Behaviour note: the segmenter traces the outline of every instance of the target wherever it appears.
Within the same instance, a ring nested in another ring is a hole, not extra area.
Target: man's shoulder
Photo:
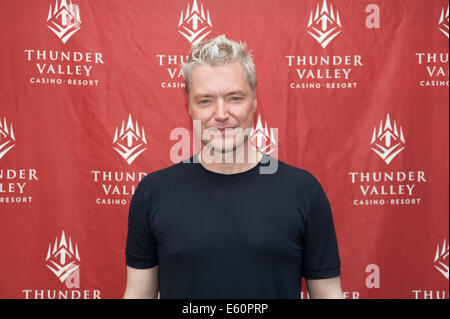
[[[294,164],[288,164],[288,163],[284,161],[278,160],[279,170],[280,168],[280,173],[287,176],[290,176],[297,179],[301,179],[307,182],[317,182],[317,180],[313,174],[308,170],[302,167],[293,165]]]
[[[313,188],[317,188],[320,184],[317,178],[308,170],[304,168],[292,165],[278,159],[278,174],[284,181],[286,183],[293,185],[297,185],[303,187]]]

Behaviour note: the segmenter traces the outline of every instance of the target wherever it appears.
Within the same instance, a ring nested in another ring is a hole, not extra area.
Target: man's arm
[[[312,299],[343,299],[343,293],[341,288],[340,277],[333,277],[335,278],[319,279],[307,279],[306,282],[309,294]]]
[[[123,299],[157,299],[158,297],[159,286],[158,283],[158,265],[152,268],[146,269],[138,269],[127,266],[127,279],[126,290]]]

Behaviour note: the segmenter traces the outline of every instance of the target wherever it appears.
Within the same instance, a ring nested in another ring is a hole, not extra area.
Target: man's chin
[[[207,151],[209,149],[211,153],[215,152],[219,153],[216,155],[224,155],[228,153],[234,153],[242,148],[245,144],[246,138],[242,137],[231,136],[220,139],[220,141],[211,140],[209,141],[203,140],[202,142]]]
[[[224,155],[227,153],[235,153],[238,149],[242,147],[243,143],[239,143],[239,144],[234,141],[227,143],[215,143],[211,142],[207,143],[204,143],[205,148],[209,150],[211,151],[209,152],[216,152],[219,154]]]
[[[224,147],[221,145],[215,145],[210,143],[206,145],[205,144],[205,149],[208,150],[210,150],[210,152],[216,152],[223,155],[227,153],[232,153],[236,152],[237,147],[236,146],[234,143],[232,146]]]

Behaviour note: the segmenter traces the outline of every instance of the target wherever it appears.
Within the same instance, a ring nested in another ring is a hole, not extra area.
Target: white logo
[[[442,249],[440,249],[439,244],[436,249],[436,253],[434,261],[434,266],[448,281],[449,277],[449,268],[448,261],[449,249],[449,245],[447,244],[446,246],[446,240],[445,238],[442,247]],[[445,264],[444,262],[447,258],[447,262]]]
[[[448,39],[449,37],[449,6],[447,6],[447,9],[445,13],[445,7],[443,7],[440,18],[439,23],[439,29]]]
[[[3,126],[1,120],[0,121],[0,159],[10,150],[15,146],[15,139],[12,124],[11,124],[9,130],[6,120],[6,118],[4,118]]]
[[[197,0],[194,0],[191,10],[190,3],[188,3],[185,15],[182,10],[178,26],[180,30],[177,31],[184,36],[190,43],[195,44],[199,42],[209,34],[212,30],[212,26],[209,11],[208,9],[205,16],[205,11],[202,3],[199,10],[197,3]]]
[[[393,127],[388,113],[385,125],[383,126],[383,121],[381,121],[380,125],[377,133],[377,129],[375,126],[372,138],[371,144],[375,146],[370,148],[377,154],[388,164],[405,148],[405,140],[402,127],[398,129],[395,120]]]
[[[77,245],[75,245],[75,250],[70,237],[68,244],[63,230],[60,242],[58,244],[58,238],[57,236],[52,250],[52,244],[50,243],[46,259],[46,266],[58,277],[61,282],[65,282],[68,288],[79,288],[79,266],[80,259]]]
[[[68,6],[66,0],[61,0],[59,7],[58,4],[58,0],[57,0],[52,13],[52,6],[50,5],[47,21],[47,25],[49,29],[53,31],[61,40],[65,44],[71,36],[75,34],[81,27],[80,25],[81,23],[80,15],[78,6],[73,4],[71,0]]]
[[[338,11],[334,12],[332,4],[331,3],[329,9],[327,5],[326,0],[324,0],[321,9],[318,3],[316,11],[314,15],[314,10],[311,11],[310,17],[308,25],[308,33],[321,44],[324,49],[335,37],[341,33],[341,23]]]
[[[250,137],[250,141],[253,142],[256,147],[252,147],[268,155],[274,151],[277,144],[275,138],[272,127],[270,130],[270,134],[267,126],[267,122],[265,122],[265,126],[263,127],[261,119],[261,115],[259,115],[258,118],[256,127],[251,129]]]
[[[113,149],[117,151],[130,165],[142,152],[146,150],[147,141],[145,135],[144,129],[140,130],[136,120],[134,127],[130,113],[126,127],[123,120],[120,132],[117,126],[116,129],[113,141]]]

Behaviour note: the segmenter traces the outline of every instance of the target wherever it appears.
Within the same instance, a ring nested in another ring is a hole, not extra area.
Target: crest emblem
[[[321,9],[319,4],[317,6],[316,11],[312,10],[310,16],[308,24],[308,33],[324,48],[336,37],[341,33],[341,27],[342,27],[338,10],[334,11],[332,3],[328,8],[326,0],[324,0]]]
[[[46,258],[46,265],[61,282],[65,282],[68,288],[79,288],[79,266],[80,259],[77,245],[73,246],[71,239],[67,242],[64,231],[62,231],[62,235],[60,241],[56,238],[53,248],[50,243]]]
[[[6,118],[4,118],[3,125],[1,119],[0,122],[0,159],[10,150],[15,146],[15,138],[13,129],[12,124],[11,124],[8,129],[8,125],[6,121]]]
[[[445,6],[442,10],[441,15],[439,21],[439,29],[448,39],[449,37],[449,7],[448,5],[446,10],[445,11]]]
[[[195,44],[199,42],[205,38],[212,30],[212,25],[209,10],[205,10],[202,3],[199,7],[196,0],[194,0],[191,8],[189,2],[187,6],[186,12],[182,11],[180,17],[178,28],[179,28],[178,32],[186,38],[190,43]]]
[[[142,127],[140,130],[137,120],[133,126],[131,114],[130,113],[126,126],[124,121],[123,121],[119,132],[119,127],[116,127],[116,129],[113,141],[113,149],[117,151],[130,165],[139,155],[147,149],[147,142],[144,130]]]
[[[449,246],[448,242],[446,245],[446,241],[445,238],[441,249],[438,244],[436,251],[434,262],[434,266],[448,281],[449,277],[449,269],[448,260],[449,250]]]
[[[392,125],[389,114],[384,125],[382,120],[378,129],[375,126],[373,133],[371,143],[374,146],[370,148],[378,155],[388,164],[405,148],[405,140],[403,131],[402,126],[398,128],[396,122]]]
[[[258,150],[268,155],[270,155],[274,151],[277,146],[277,144],[274,133],[273,128],[269,130],[266,121],[264,126],[262,125],[261,116],[259,114],[256,127],[251,129],[250,138],[250,142],[252,143],[252,147],[256,150]]]
[[[81,29],[81,21],[80,16],[79,9],[77,5],[73,4],[71,0],[68,5],[66,0],[62,0],[58,6],[58,0],[56,0],[55,6],[54,5],[53,10],[51,4],[50,6],[47,21],[47,27],[55,33],[58,38],[65,44],[69,39],[72,36]]]

